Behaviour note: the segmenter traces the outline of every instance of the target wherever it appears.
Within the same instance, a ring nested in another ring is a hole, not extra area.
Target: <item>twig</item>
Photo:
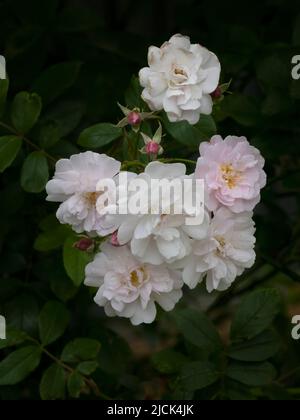
[[[280,272],[284,274],[288,277],[297,282],[300,282],[300,277],[298,274],[291,270],[287,267],[282,266],[282,265],[272,258],[266,255],[262,254],[260,254],[261,258],[263,259],[269,264],[275,268]]]
[[[60,366],[65,370],[71,374],[73,374],[76,370],[70,366],[66,364],[54,355],[48,351],[45,347],[43,347],[39,341],[31,337],[28,337],[28,340],[33,342],[40,347],[41,351],[46,355],[53,361]],[[111,400],[111,398],[102,392],[100,390],[97,385],[93,380],[82,375],[85,383],[94,393],[95,395],[96,396],[105,400]]]
[[[176,158],[174,159],[168,158],[166,159],[159,159],[160,162],[165,163],[182,163],[190,165],[192,165],[196,166],[197,164],[197,162],[192,160],[186,159],[180,159],[182,158],[176,159]]]
[[[277,383],[281,384],[285,382],[293,376],[300,371],[300,367],[298,365],[298,367],[292,370],[280,378],[278,379]]]
[[[57,160],[57,159],[52,156],[44,150],[42,149],[30,140],[24,135],[20,133],[19,133],[12,127],[2,122],[0,122],[0,126],[1,126],[9,132],[14,135],[23,139],[23,141],[29,145],[33,149],[42,153],[54,164],[56,164]]]

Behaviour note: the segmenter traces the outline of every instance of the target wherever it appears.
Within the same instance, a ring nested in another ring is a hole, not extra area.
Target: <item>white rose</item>
[[[110,157],[91,152],[87,152],[76,155],[72,155],[70,159],[62,159],[57,163],[54,178],[48,182],[46,188],[48,195],[47,200],[54,202],[61,202],[57,215],[58,220],[63,224],[67,224],[71,225],[74,231],[78,233],[86,232],[105,236],[113,232],[113,228],[111,229],[104,227],[105,217],[100,215],[97,211],[96,206],[100,194],[97,190],[97,186],[100,180],[111,179],[119,173],[121,167],[121,163]]]
[[[144,180],[148,185],[152,196],[150,201],[148,193],[143,202],[145,214],[141,215],[132,215],[134,214],[112,216],[107,218],[108,224],[116,226],[117,234],[117,238],[120,245],[129,244],[132,254],[142,262],[157,265],[165,263],[170,264],[182,259],[189,255],[192,249],[191,247],[192,239],[202,239],[206,237],[210,219],[206,211],[202,225],[190,226],[186,223],[187,214],[168,214],[169,207],[182,199],[181,188],[180,192],[174,189],[174,194],[171,187],[170,194],[163,195],[162,189],[158,190],[152,189],[152,180],[167,180],[172,181],[177,180],[192,179],[186,173],[186,168],[184,164],[166,164],[159,162],[152,162],[146,168],[144,173],[135,176],[135,179]],[[140,192],[129,194],[129,200],[140,194]],[[160,212],[159,214],[152,214],[152,206]]]
[[[157,303],[166,311],[172,311],[182,296],[182,289],[183,283],[179,272],[169,269],[166,265],[156,266],[148,264],[143,264],[136,259],[134,257],[127,246],[119,247],[114,247],[106,242],[101,249],[102,252],[98,254],[93,262],[87,266],[85,285],[99,289],[95,298],[95,302],[101,307],[104,307],[106,314],[112,317],[117,316],[131,319],[132,325],[139,325],[143,323],[151,324],[155,319],[157,311],[155,303]]]
[[[181,35],[175,35],[166,43],[160,48],[152,46],[149,50],[148,59],[149,67],[143,68],[140,72],[140,83],[144,90],[142,96],[152,111],[158,111],[165,110],[171,123],[186,120],[191,124],[196,124],[199,120],[200,114],[204,114],[208,115],[212,113],[213,102],[210,94],[214,92],[218,86],[220,77],[221,67],[217,56],[205,48],[197,44],[191,44],[190,39]]]
[[[184,261],[183,281],[192,289],[206,277],[207,289],[209,293],[215,290],[222,291],[227,290],[235,280],[239,276],[247,269],[252,267],[255,262],[256,256],[254,249],[255,243],[255,225],[252,219],[253,213],[246,212],[239,214],[235,214],[223,207],[217,210],[210,226],[208,238],[200,241],[194,241],[192,254]]]

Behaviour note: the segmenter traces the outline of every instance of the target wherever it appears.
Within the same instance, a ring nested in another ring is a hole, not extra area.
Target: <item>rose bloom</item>
[[[139,325],[143,323],[150,324],[155,320],[157,311],[156,307],[156,303],[160,305],[165,311],[172,311],[182,296],[182,289],[183,283],[179,272],[169,269],[166,265],[156,266],[148,264],[143,264],[134,258],[130,250],[127,246],[119,247],[115,247],[107,243],[102,246],[101,251],[95,258],[95,260],[87,266],[85,285],[92,287],[99,288],[94,301],[100,306],[104,308],[107,315],[111,317],[117,316],[131,319],[132,325]]]
[[[235,280],[239,276],[247,269],[252,267],[255,263],[256,255],[254,250],[255,242],[255,226],[252,219],[253,213],[249,212],[239,214],[235,214],[223,207],[218,210],[212,220],[207,238],[201,241],[194,241],[192,254],[183,262],[184,269],[183,272],[183,280],[192,289],[206,277],[207,291],[211,292],[215,290],[222,291],[227,290]]]
[[[96,204],[100,195],[96,188],[99,181],[112,178],[119,173],[121,167],[121,163],[110,157],[91,152],[87,152],[72,156],[70,159],[62,159],[57,163],[54,178],[48,182],[46,189],[48,194],[47,201],[62,202],[57,213],[57,217],[61,224],[70,224],[74,231],[78,233],[86,232],[89,233],[96,233],[104,237],[113,231],[104,226],[105,217],[99,215],[96,209]]]
[[[151,180],[182,180],[192,178],[186,174],[186,168],[184,164],[166,164],[158,162],[152,162],[146,167],[145,172],[139,175],[135,175],[134,179],[146,181],[151,191],[151,200],[148,200],[148,193],[144,200],[136,198],[136,201],[142,201],[145,205],[143,214],[139,215],[128,214],[128,215],[107,216],[108,225],[114,226],[117,233],[117,238],[120,245],[129,244],[132,254],[142,262],[157,265],[165,263],[172,263],[185,257],[191,252],[191,243],[192,239],[203,239],[207,234],[209,223],[209,214],[205,212],[204,222],[200,225],[192,226],[186,224],[187,214],[168,214],[169,208],[179,200],[181,201],[182,197],[181,188],[178,197],[176,189],[169,195],[162,196],[161,190],[154,195],[154,190],[151,189]],[[129,194],[129,201],[136,197],[140,197],[140,192]],[[159,214],[152,214],[152,206],[159,211]]]
[[[152,111],[158,111],[165,110],[171,123],[185,120],[192,124],[196,124],[200,118],[200,114],[204,114],[208,115],[212,113],[213,102],[210,94],[215,91],[219,83],[221,68],[220,63],[216,55],[205,48],[197,44],[191,44],[190,39],[181,35],[174,35],[169,42],[164,43],[160,49],[153,46],[149,48],[148,61],[149,67],[143,68],[140,72],[139,76],[141,85],[144,89],[142,97],[148,105]]]
[[[251,146],[245,137],[228,136],[224,141],[220,136],[214,136],[209,143],[205,142],[200,145],[200,155],[195,174],[197,179],[205,179],[206,195],[206,199],[205,203],[209,210],[215,211],[221,206],[227,207],[233,212],[238,213],[246,211],[252,211],[256,205],[260,202],[260,190],[266,186],[266,174],[263,169],[265,162],[260,153],[257,149]]]

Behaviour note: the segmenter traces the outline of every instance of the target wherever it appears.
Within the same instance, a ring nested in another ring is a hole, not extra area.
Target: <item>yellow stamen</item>
[[[239,180],[240,180],[241,174],[240,172],[235,170],[231,164],[225,164],[221,166],[222,177],[225,182],[226,182],[227,186],[231,189],[235,188]]]
[[[186,77],[187,77],[187,74],[186,73],[183,69],[177,68],[176,67],[174,71],[176,75],[180,75]]]
[[[216,251],[216,255],[219,256],[224,256],[225,254],[225,250],[226,242],[225,238],[221,236],[219,236],[215,237],[215,239],[218,243],[219,245]]]
[[[101,193],[97,192],[90,192],[92,193],[87,193],[85,194],[85,198],[89,205],[93,207],[96,206],[97,201]]]
[[[143,267],[139,267],[139,268],[135,270],[130,273],[130,281],[133,287],[137,287],[136,288],[143,284],[147,278],[147,274],[145,268]]]

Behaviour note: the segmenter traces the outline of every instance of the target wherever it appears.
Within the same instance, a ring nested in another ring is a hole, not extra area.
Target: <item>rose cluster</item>
[[[48,200],[61,203],[56,216],[61,223],[70,225],[76,233],[103,238],[102,244],[96,254],[93,262],[87,266],[85,284],[98,289],[94,302],[105,309],[107,316],[118,316],[130,319],[133,325],[155,321],[158,305],[166,311],[171,311],[182,297],[184,284],[192,289],[202,282],[206,282],[208,292],[227,290],[239,275],[255,263],[255,225],[253,221],[253,210],[260,200],[260,192],[266,183],[266,175],[263,169],[264,161],[259,151],[250,145],[246,138],[231,136],[222,139],[219,135],[200,145],[200,156],[194,173],[188,176],[186,166],[181,163],[167,164],[156,159],[163,151],[160,145],[162,135],[161,126],[152,139],[143,134],[146,146],[142,152],[148,153],[152,160],[141,174],[128,173],[128,176],[146,181],[165,179],[172,180],[189,178],[205,180],[205,214],[203,222],[195,227],[186,223],[186,215],[166,214],[162,208],[160,214],[152,214],[150,208],[139,215],[105,215],[102,211],[103,202],[98,186],[100,181],[107,179],[116,180],[122,171],[120,162],[106,155],[89,152],[83,153],[58,161],[54,178],[47,185]],[[201,114],[211,114],[213,103],[211,94],[218,88],[220,73],[220,63],[215,55],[199,45],[191,45],[188,38],[178,35],[160,48],[151,47],[149,51],[149,67],[140,71],[140,82],[144,90],[142,96],[152,112],[137,114],[140,118],[134,125],[136,130],[143,117],[153,117],[155,112],[165,111],[171,122],[186,120],[192,124],[197,123]],[[127,108],[122,108],[126,117],[122,124],[126,123],[132,115]],[[154,143],[159,145],[155,150]]]

